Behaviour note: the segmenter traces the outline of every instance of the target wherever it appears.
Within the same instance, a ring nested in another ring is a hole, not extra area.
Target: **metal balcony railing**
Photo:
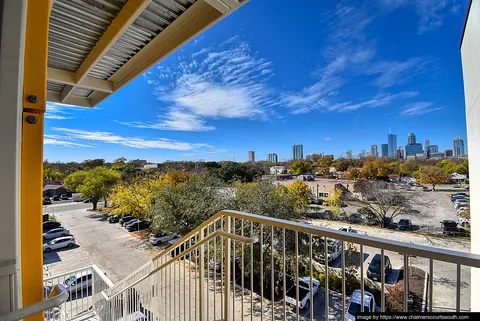
[[[103,297],[101,293],[114,285],[102,270],[95,265],[91,265],[80,269],[74,270],[64,274],[51,277],[44,279],[44,292],[46,297],[53,287],[57,285],[64,287],[68,295],[67,299],[59,306],[46,310],[44,314],[46,320],[71,320],[94,315],[104,307],[98,304]]]
[[[95,280],[102,280],[100,284],[93,282],[91,300],[79,308],[80,300],[76,302],[76,312],[87,313],[89,307],[100,320],[232,320],[343,320],[350,316],[349,301],[365,303],[358,306],[358,311],[395,309],[405,311],[469,311],[470,289],[469,281],[471,268],[480,268],[480,256],[472,254],[399,242],[257,215],[233,211],[221,211],[162,252],[129,276],[115,285],[105,281],[96,269]],[[394,266],[396,273],[379,273],[377,281],[370,281],[365,265],[376,253],[381,257],[379,271],[385,271]],[[416,289],[418,276],[410,271],[425,271],[420,290]],[[389,302],[393,287],[404,291]],[[64,311],[72,311],[71,300],[63,305]],[[354,289],[361,296],[356,300],[351,298]],[[66,319],[71,319],[76,313],[69,312]],[[366,299],[371,296],[375,299],[374,304]],[[403,286],[394,285],[401,278]],[[403,276],[397,274],[402,266]],[[65,282],[66,277],[55,282]]]

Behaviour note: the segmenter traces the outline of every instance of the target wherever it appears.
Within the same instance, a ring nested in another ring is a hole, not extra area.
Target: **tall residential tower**
[[[397,154],[397,136],[394,134],[388,134],[388,157],[392,158],[396,158]]]
[[[453,157],[458,157],[465,154],[464,143],[463,139],[459,136],[456,136],[453,142]]]
[[[294,145],[293,146],[293,160],[299,160],[303,159],[303,145],[301,144],[296,144]]]

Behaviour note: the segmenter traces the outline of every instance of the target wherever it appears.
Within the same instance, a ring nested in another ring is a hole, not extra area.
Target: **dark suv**
[[[135,219],[135,217],[128,215],[129,216],[125,216],[120,219],[119,222],[121,226],[125,226],[127,225],[126,223],[134,219]]]
[[[61,223],[60,222],[50,221],[45,221],[47,222],[43,222],[43,232],[49,231],[50,230],[54,228],[60,227],[61,225]]]
[[[374,280],[380,281],[381,279],[381,255],[377,253],[371,261],[367,270],[367,277]],[[385,280],[386,280],[388,275],[391,273],[392,269],[391,263],[389,257],[385,255],[384,258],[384,266]]]

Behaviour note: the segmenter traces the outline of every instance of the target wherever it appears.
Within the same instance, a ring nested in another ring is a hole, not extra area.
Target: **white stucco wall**
[[[471,214],[472,234],[471,244],[472,252],[480,254],[480,147],[480,0],[473,0],[471,5],[462,43],[461,50],[466,109],[467,127],[467,135],[469,158],[470,189],[471,199]],[[472,311],[480,311],[480,300],[478,300],[480,293],[480,270],[472,271],[471,279],[472,299],[471,305]]]

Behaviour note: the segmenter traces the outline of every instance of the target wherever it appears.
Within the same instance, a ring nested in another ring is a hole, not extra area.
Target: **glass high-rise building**
[[[416,137],[414,133],[409,133],[407,137],[407,145],[414,144],[416,143]]]
[[[298,160],[303,159],[303,145],[301,144],[296,144],[294,145],[293,146],[293,160]]]
[[[408,156],[415,156],[419,154],[424,154],[424,150],[421,143],[413,143],[415,144],[410,144],[405,146],[405,155]]]
[[[255,162],[255,152],[253,151],[249,151],[248,154],[248,161],[251,162]]]
[[[277,163],[278,161],[278,157],[276,153],[272,153],[268,154],[268,161],[273,163]]]
[[[438,145],[430,145],[428,148],[428,150],[430,154],[434,153],[438,153],[439,152]]]
[[[453,142],[453,157],[458,157],[465,154],[464,143],[463,139],[459,136],[456,136]]]
[[[381,144],[381,157],[388,157],[388,144]]]
[[[453,157],[453,150],[449,149],[446,149],[444,152],[444,156],[445,158],[449,158]]]
[[[397,154],[397,136],[394,134],[388,134],[388,157],[395,158],[396,158]]]
[[[375,158],[378,157],[378,146],[376,144],[372,144],[374,145],[371,145],[370,154],[370,156]]]

